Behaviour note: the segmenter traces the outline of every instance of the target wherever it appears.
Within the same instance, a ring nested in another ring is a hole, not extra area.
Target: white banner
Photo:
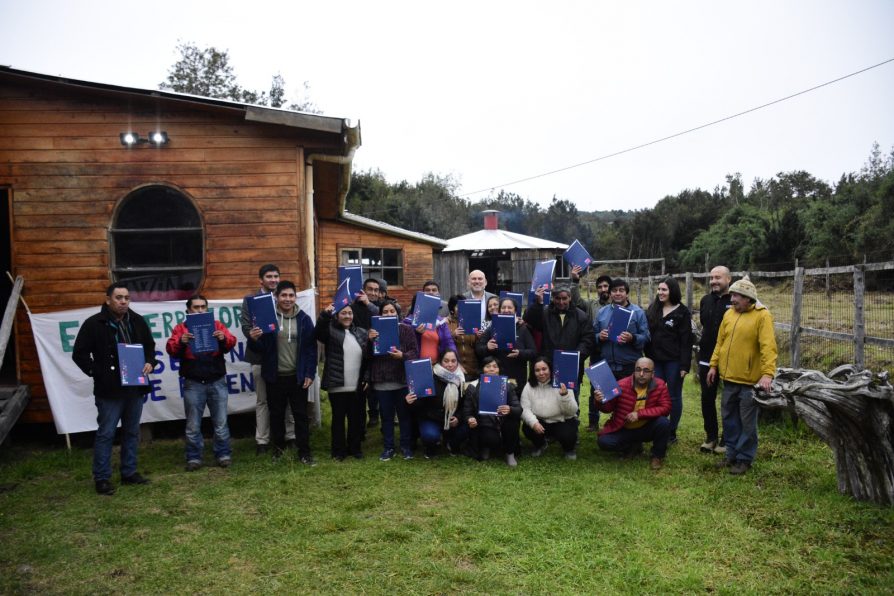
[[[96,411],[93,393],[93,379],[84,375],[72,360],[74,342],[81,325],[87,318],[99,312],[100,306],[95,307],[43,314],[31,314],[30,319],[38,353],[43,378],[57,431],[62,434],[97,430]],[[146,394],[141,420],[145,423],[185,418],[179,376],[179,361],[166,353],[165,345],[175,326],[185,320],[185,300],[173,302],[140,302],[131,304],[131,309],[143,316],[156,342],[156,357],[159,363],[150,375],[151,391]],[[227,364],[228,412],[233,413],[253,411],[257,402],[250,364],[244,360],[246,342],[240,326],[241,300],[209,300],[209,310],[237,339],[237,345],[225,358]],[[300,308],[315,320],[315,295],[313,289],[299,292],[297,302]],[[319,378],[310,391],[309,399],[319,404]]]

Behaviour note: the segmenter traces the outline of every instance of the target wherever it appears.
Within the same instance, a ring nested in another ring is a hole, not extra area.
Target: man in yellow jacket
[[[722,320],[706,380],[709,386],[715,384],[718,372],[724,383],[721,405],[722,422],[727,451],[725,460],[719,463],[717,467],[728,467],[731,475],[743,475],[751,466],[756,453],[758,440],[757,433],[758,406],[754,400],[753,387],[758,385],[767,392],[776,371],[777,349],[772,317],[766,307],[758,302],[757,289],[747,277],[732,284],[730,291],[731,307],[725,314]]]

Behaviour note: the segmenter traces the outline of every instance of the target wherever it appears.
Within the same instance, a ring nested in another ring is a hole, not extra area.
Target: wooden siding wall
[[[206,236],[205,277],[201,290],[211,299],[240,297],[257,286],[257,267],[266,262],[278,263],[284,276],[305,287],[308,279],[302,216],[303,174],[301,145],[323,148],[338,146],[331,138],[299,138],[296,129],[245,122],[241,111],[169,100],[150,100],[128,95],[111,95],[64,86],[0,80],[0,183],[12,186],[12,228],[14,273],[25,277],[24,298],[35,313],[100,305],[110,278],[109,229],[116,206],[134,188],[147,184],[173,185],[194,200],[203,218]],[[16,332],[21,381],[31,386],[33,398],[23,422],[49,422],[51,417],[28,318],[20,308]],[[168,131],[170,145],[157,149],[146,145],[127,150],[119,142],[118,133],[130,130],[143,135],[155,129]]]
[[[393,236],[340,222],[320,219],[317,250],[318,262],[319,305],[327,305],[332,302],[337,285],[337,268],[339,264],[339,256],[341,248],[394,248],[403,250],[403,286],[388,286],[388,294],[397,299],[405,313],[415,293],[421,289],[423,282],[433,277],[432,247],[427,244]]]
[[[464,252],[440,252],[434,258],[435,279],[440,283],[442,296],[449,296],[461,293],[465,293],[468,289],[468,277],[470,272],[468,254]]]

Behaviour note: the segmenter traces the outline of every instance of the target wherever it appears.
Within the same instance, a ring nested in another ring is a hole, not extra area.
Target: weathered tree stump
[[[894,403],[894,390],[888,380],[887,372],[874,374],[867,370],[860,372],[852,365],[843,365],[826,374],[813,370],[779,368],[769,394],[756,389],[756,401],[766,408],[792,410],[832,449],[835,457],[839,492],[850,495],[859,500],[869,500],[886,505],[894,505]]]

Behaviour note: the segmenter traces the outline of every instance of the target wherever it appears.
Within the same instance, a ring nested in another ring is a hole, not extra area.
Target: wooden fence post
[[[865,331],[864,310],[865,276],[865,266],[861,265],[854,265],[854,272],[854,363],[858,370],[863,370],[865,361],[864,352]]]
[[[687,271],[685,281],[687,289],[686,290],[686,296],[687,306],[692,313],[693,311],[693,280],[694,282],[693,274]]]
[[[801,324],[801,311],[803,294],[804,276],[805,268],[796,266],[794,278],[790,339],[791,368],[800,368],[800,346]]]

